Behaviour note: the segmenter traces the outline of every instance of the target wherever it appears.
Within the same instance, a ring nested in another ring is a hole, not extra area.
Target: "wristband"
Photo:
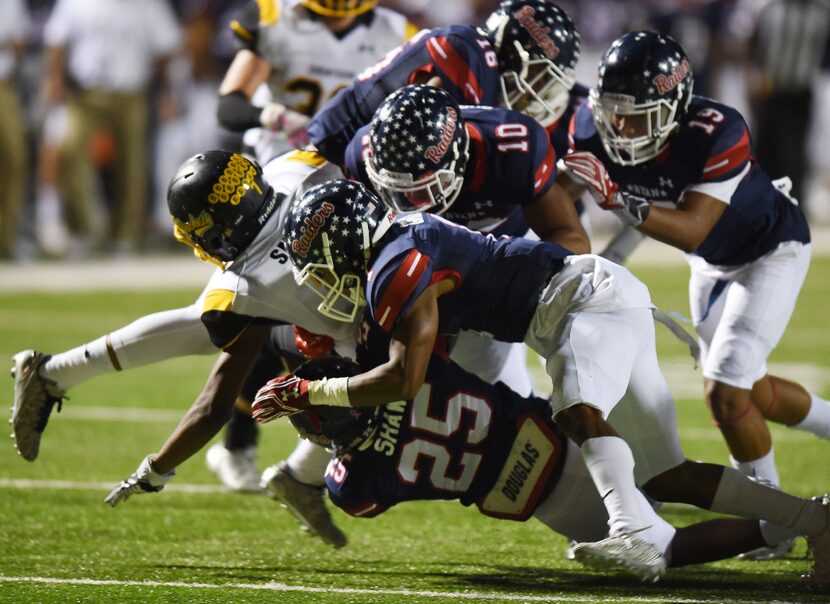
[[[309,382],[308,387],[308,396],[309,404],[313,406],[328,405],[328,406],[351,407],[348,395],[348,377],[341,377],[337,378],[325,378]]]

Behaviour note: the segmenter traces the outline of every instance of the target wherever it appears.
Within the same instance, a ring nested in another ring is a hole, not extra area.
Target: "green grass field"
[[[102,502],[109,488],[128,475],[146,454],[159,448],[201,387],[214,359],[193,357],[92,380],[73,390],[61,414],[53,414],[36,463],[28,463],[16,454],[9,439],[0,449],[0,588],[1,602],[400,602],[404,603],[441,602],[828,602],[828,595],[810,593],[798,585],[798,575],[808,567],[803,539],[787,560],[772,562],[726,562],[674,570],[656,585],[645,586],[625,577],[598,575],[564,559],[565,540],[533,520],[523,524],[490,519],[454,503],[406,503],[374,520],[354,520],[335,510],[335,519],[350,536],[350,545],[336,552],[300,531],[292,517],[265,496],[169,489],[160,494],[136,497],[114,510]],[[91,339],[148,312],[191,302],[196,291],[42,295],[0,294],[0,359],[26,347],[57,352]],[[830,327],[826,311],[830,294],[830,258],[815,258],[788,332],[771,359],[773,370],[802,379],[824,397],[830,397]],[[682,439],[690,458],[726,463],[727,452],[699,397],[699,380],[683,347],[658,327],[660,357],[678,401]],[[809,497],[830,489],[830,445],[805,434],[775,426],[773,435],[784,488]],[[635,268],[635,272],[651,287],[655,301],[665,309],[687,313],[685,267]],[[277,422],[262,429],[260,466],[281,460],[295,445],[289,423]],[[200,454],[181,467],[173,485],[216,485]],[[666,517],[683,526],[708,515],[683,506],[667,506]],[[12,401],[12,379],[0,378],[7,406]]]

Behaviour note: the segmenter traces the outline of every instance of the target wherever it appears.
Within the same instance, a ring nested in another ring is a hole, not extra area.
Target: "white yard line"
[[[10,488],[28,490],[69,490],[100,491],[109,492],[118,483],[117,479],[110,482],[88,482],[61,480],[41,480],[0,478],[0,488]],[[223,486],[179,483],[181,484],[172,483],[164,487],[166,492],[178,492],[192,494],[205,494],[228,493],[234,492]]]
[[[570,594],[561,596],[553,595],[531,595],[499,593],[420,591],[415,590],[342,588],[318,587],[285,584],[273,582],[265,583],[225,583],[221,584],[154,581],[104,580],[79,578],[18,577],[0,576],[0,583],[32,583],[99,586],[129,586],[141,588],[155,588],[164,587],[206,590],[225,590],[232,589],[277,592],[292,592],[351,595],[384,595],[402,597],[417,597],[438,598],[446,600],[489,600],[535,602],[625,602],[648,603],[703,604],[723,601],[720,599],[677,598],[664,595],[654,596],[608,595],[595,596]],[[730,599],[730,604],[757,604],[756,600]],[[791,601],[771,600],[767,604],[791,604]]]

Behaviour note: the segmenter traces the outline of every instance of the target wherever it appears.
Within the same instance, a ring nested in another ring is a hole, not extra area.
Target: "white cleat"
[[[310,532],[319,537],[326,543],[336,548],[344,547],[348,541],[347,537],[334,523],[324,501],[324,487],[317,487],[300,482],[292,477],[284,461],[279,464],[269,467],[262,473],[261,484],[269,496],[278,501]]]
[[[824,531],[818,535],[808,539],[808,545],[813,557],[813,568],[807,573],[801,576],[802,582],[809,587],[830,588],[830,493],[813,498],[823,504],[827,513],[827,525]]]
[[[630,534],[617,534],[596,542],[586,542],[574,544],[573,551],[575,560],[587,566],[598,569],[621,569],[645,582],[656,582],[666,571],[666,559],[660,549],[653,544]]]
[[[33,350],[25,350],[13,356],[14,366],[11,371],[14,381],[14,404],[12,408],[10,423],[13,429],[12,435],[19,453],[28,461],[34,461],[38,455],[41,438],[53,408],[56,404],[60,412],[65,392],[58,389],[55,383],[40,376],[38,372],[40,368],[51,356]]]
[[[775,545],[758,548],[738,555],[738,559],[750,561],[763,561],[784,559],[793,550],[795,543],[795,538],[787,539]]]
[[[216,443],[207,450],[205,459],[207,467],[214,473],[225,486],[234,491],[258,493],[262,493],[263,489],[260,483],[260,477],[256,467],[256,446],[238,450],[229,450],[221,443]]]

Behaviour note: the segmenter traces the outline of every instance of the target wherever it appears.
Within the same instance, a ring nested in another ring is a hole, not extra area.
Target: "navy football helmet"
[[[499,64],[504,106],[522,112],[532,117],[547,127],[554,123],[563,114],[569,103],[569,92],[575,82],[575,69],[580,50],[580,37],[570,16],[562,9],[548,0],[505,0],[488,18],[483,29],[492,42]]]
[[[260,166],[238,154],[220,150],[212,150],[192,156],[182,163],[168,186],[167,203],[175,225],[174,232],[177,239],[193,248],[200,258],[220,264],[234,260],[251,243],[279,204],[271,186],[265,182]]]
[[[610,45],[600,62],[597,85],[590,94],[595,123],[604,147],[613,161],[622,165],[638,165],[659,155],[667,147],[669,137],[677,130],[691,100],[693,85],[693,74],[688,58],[679,44],[668,36],[654,32],[643,31],[625,34]],[[633,131],[626,134],[626,125]]]
[[[362,183],[346,180],[335,180],[310,188],[292,207],[285,223],[283,238],[286,243],[289,257],[293,265],[295,279],[298,285],[305,285],[323,299],[317,309],[328,318],[351,323],[365,302],[363,287],[373,245],[387,232],[395,213],[389,210]]]
[[[300,435],[310,441],[327,448],[361,448],[362,443],[369,442],[377,427],[377,420],[381,407],[365,407],[359,408],[328,406],[317,406],[310,410],[292,415],[288,418]],[[335,377],[349,377],[360,373],[359,365],[342,357],[333,355],[307,361],[294,370],[294,374],[304,379],[313,380]]]
[[[387,97],[374,114],[370,128],[370,145],[366,166],[369,179],[383,202],[393,209],[403,212],[434,210],[436,214],[441,214],[452,204],[461,191],[464,179],[464,170],[468,157],[468,137],[460,115],[460,107],[444,89],[423,85],[413,85],[401,88]]]

